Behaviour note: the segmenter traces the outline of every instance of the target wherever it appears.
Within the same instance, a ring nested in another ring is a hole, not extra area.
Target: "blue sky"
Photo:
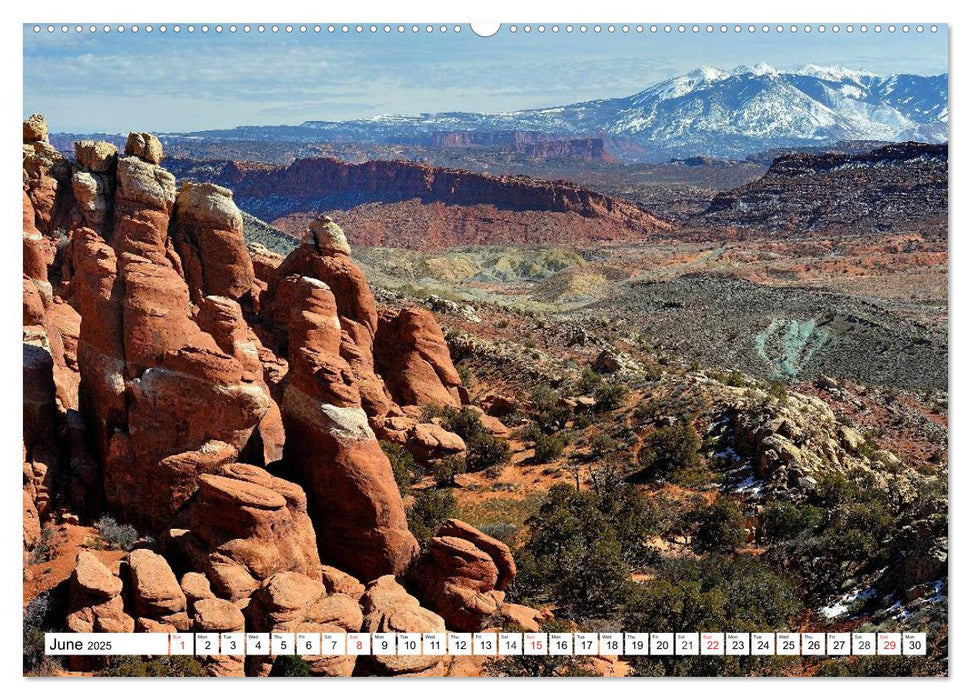
[[[327,34],[189,33],[46,33],[34,34],[31,24],[24,27],[24,113],[43,112],[52,130],[78,132],[181,131],[249,125],[296,124],[306,120],[340,120],[384,114],[447,111],[505,111],[632,94],[654,83],[706,64],[724,68],[764,62],[783,70],[808,63],[844,65],[881,74],[898,73],[939,74],[947,71],[947,32],[901,33],[734,34],[625,33],[510,33],[504,30],[489,39],[476,36],[464,25],[462,33]]]

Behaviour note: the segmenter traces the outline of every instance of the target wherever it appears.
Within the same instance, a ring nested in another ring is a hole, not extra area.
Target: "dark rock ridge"
[[[547,181],[521,176],[494,176],[406,161],[372,161],[354,164],[331,158],[298,159],[286,167],[238,162],[219,163],[175,162],[168,164],[177,175],[207,179],[232,189],[244,208],[267,220],[312,209],[319,211],[350,208],[365,203],[390,203],[417,199],[423,203],[436,203],[448,206],[469,206],[484,205],[515,212],[533,211],[572,214],[614,225],[630,238],[665,229],[671,226],[634,203],[604,195],[565,181]]]
[[[776,158],[765,176],[751,183],[717,195],[706,212],[694,218],[694,223],[711,226],[731,226],[783,232],[867,232],[910,228],[932,234],[946,235],[948,196],[948,145],[908,142],[886,146],[858,154],[832,153],[819,154],[793,153]]]

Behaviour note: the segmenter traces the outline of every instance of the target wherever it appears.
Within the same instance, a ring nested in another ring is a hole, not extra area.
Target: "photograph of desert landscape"
[[[259,26],[222,24],[115,27],[23,25],[23,675],[50,677],[208,676],[687,677],[948,676],[948,32],[945,24],[891,32],[664,31],[645,25],[506,25],[486,39],[463,25]],[[45,633],[485,633],[789,632],[927,634],[924,655],[828,655],[478,654],[309,654],[79,655],[45,653]]]

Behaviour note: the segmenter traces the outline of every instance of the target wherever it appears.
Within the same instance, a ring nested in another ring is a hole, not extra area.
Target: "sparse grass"
[[[95,524],[95,526],[101,536],[111,549],[119,549],[125,551],[129,551],[139,539],[139,535],[136,529],[130,525],[120,524],[111,516],[107,515],[103,515]]]
[[[520,499],[497,497],[471,502],[461,503],[457,508],[456,517],[480,529],[494,527],[499,524],[515,528],[517,532],[523,527],[526,520],[537,512],[545,495],[537,492]]]

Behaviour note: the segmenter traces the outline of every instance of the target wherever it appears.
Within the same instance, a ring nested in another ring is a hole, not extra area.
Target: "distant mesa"
[[[331,158],[298,159],[286,167],[230,161],[174,161],[168,164],[179,177],[205,179],[233,189],[241,208],[297,237],[319,213],[341,211],[354,245],[426,248],[485,243],[540,243],[633,240],[670,229],[672,225],[636,204],[563,181],[549,181],[520,176],[494,176],[406,161],[371,161],[355,164]]]

